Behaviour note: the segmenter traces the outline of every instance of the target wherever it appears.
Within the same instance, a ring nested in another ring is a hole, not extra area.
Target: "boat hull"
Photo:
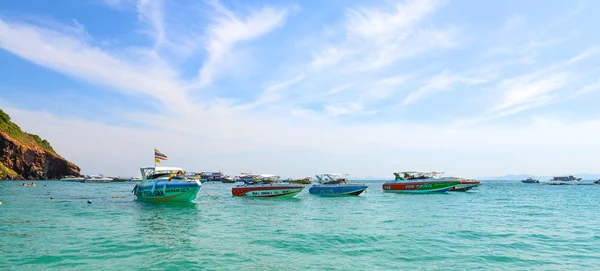
[[[520,182],[527,183],[539,183],[539,180],[523,180]]]
[[[84,179],[84,180],[80,182],[84,183],[109,183],[113,180],[111,179]]]
[[[248,197],[271,198],[277,197],[280,198],[289,198],[293,197],[299,193],[304,189],[304,186],[298,185],[272,184],[265,184],[261,185],[242,185],[232,188],[232,196]]]
[[[65,179],[61,179],[61,181],[68,182],[81,182],[85,179],[83,178],[63,178]]]
[[[354,185],[350,184],[348,185],[314,185],[309,189],[309,193],[314,195],[325,196],[358,196],[365,191],[369,186],[360,184]]]
[[[385,183],[382,185],[384,192],[407,193],[443,193],[448,191],[460,183],[460,181],[402,181],[404,182]]]
[[[482,184],[478,181],[461,181],[460,184],[456,185],[449,190],[450,191],[452,191],[465,192],[470,190],[481,185]]]
[[[178,183],[170,183],[167,181],[158,181],[155,186],[153,183],[139,184],[134,189],[135,200],[158,203],[163,202],[189,202],[196,198],[196,196],[201,187],[199,183],[194,182]]]

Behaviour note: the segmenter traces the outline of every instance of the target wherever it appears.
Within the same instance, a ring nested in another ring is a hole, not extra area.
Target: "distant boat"
[[[551,180],[549,181],[580,181],[583,179],[581,178],[577,178],[572,175],[567,175],[569,176],[556,176]]]
[[[288,179],[287,181],[288,183],[303,184],[311,184],[312,182],[312,178],[310,177],[305,177],[307,178],[299,179]]]
[[[535,179],[531,177],[529,177],[525,180],[523,180],[520,182],[527,183],[539,183],[539,180]]]
[[[142,176],[142,181],[133,188],[134,199],[151,202],[188,202],[196,198],[197,194],[201,187],[201,183],[197,178],[191,179],[186,178],[184,169],[174,167],[144,167],[140,169]]]
[[[222,183],[235,183],[236,181],[237,180],[229,177],[230,176],[225,176],[225,177],[222,181]]]
[[[221,182],[226,179],[226,176],[221,172],[202,172],[195,174],[201,178],[199,179],[203,179],[206,181],[212,181]]]
[[[366,190],[368,186],[364,184],[349,183],[347,178],[349,174],[321,174],[316,176],[318,183],[313,185],[309,190],[309,194],[324,196],[358,196]]]
[[[78,177],[70,175],[67,175],[60,179],[61,181],[72,182],[82,182],[84,179],[84,177]]]
[[[113,180],[112,178],[104,177],[101,175],[92,175],[85,177],[83,181],[80,182],[87,183],[109,183]]]
[[[128,182],[141,182],[143,179],[140,177],[133,177],[129,179]]]
[[[130,180],[131,178],[116,177],[112,179],[112,182],[126,182]]]
[[[235,196],[256,197],[267,198],[277,197],[284,198],[289,198],[293,197],[299,193],[304,189],[304,185],[292,184],[285,184],[280,181],[278,176],[271,174],[245,174],[243,177],[244,185],[238,185],[232,188],[232,195]]]
[[[582,180],[582,178],[577,178],[572,175],[567,175],[569,176],[554,176],[552,179],[545,183],[545,184],[550,185],[576,185],[581,184],[578,182]]]
[[[442,193],[446,192],[460,184],[460,180],[454,179],[438,179],[444,172],[430,172],[408,171],[403,172],[398,172],[394,173],[396,179],[392,182],[387,182],[382,185],[384,192],[411,193]]]

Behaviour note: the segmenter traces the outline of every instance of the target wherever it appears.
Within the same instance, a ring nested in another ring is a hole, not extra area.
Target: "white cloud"
[[[361,70],[378,69],[393,63],[401,59],[411,57],[430,50],[449,48],[455,46],[455,29],[451,28],[441,30],[430,26],[425,27],[421,25],[426,18],[442,4],[438,1],[422,1],[411,0],[403,2],[395,2],[393,9],[385,8],[371,8],[361,7],[349,10],[347,14],[347,20],[345,28],[348,38],[347,44],[351,49],[358,45],[362,56],[359,65]]]
[[[100,85],[107,86],[131,94],[143,94],[148,95],[167,104],[179,104],[178,110],[188,108],[185,91],[181,85],[176,79],[175,74],[167,65],[142,53],[139,60],[135,61],[126,57],[106,52],[99,48],[90,45],[80,38],[52,30],[26,24],[12,23],[0,20],[0,47],[12,53],[37,64],[77,78],[82,79]]]
[[[152,29],[152,31],[149,31],[150,36],[155,40],[155,47],[159,47],[165,41],[166,37],[166,32],[164,24],[163,0],[139,0],[137,4],[138,16],[140,20],[146,22]]]
[[[211,2],[215,9],[219,14],[212,19],[214,23],[207,29],[208,40],[205,48],[208,53],[208,57],[201,70],[199,76],[199,87],[211,84],[222,67],[220,63],[222,60],[237,43],[262,36],[272,31],[283,24],[289,11],[286,9],[277,9],[269,7],[264,7],[257,11],[251,13],[243,18],[237,16],[215,1]]]
[[[377,73],[386,74],[386,67],[403,59],[407,59],[430,51],[441,50],[453,47],[456,43],[455,28],[439,29],[429,24],[425,26],[427,19],[442,4],[437,1],[415,1],[409,0],[381,6],[361,6],[348,9],[342,25],[336,30],[342,33],[341,40],[324,42],[315,46],[321,50],[316,54],[312,54],[312,59],[304,65],[297,65],[301,78],[295,77],[292,81],[296,84],[302,83],[303,92],[299,94],[303,98],[285,101],[279,99],[264,99],[264,93],[261,97],[262,101],[291,103],[293,107],[296,100],[306,103],[325,104],[323,113],[329,115],[342,115],[359,112],[373,112],[366,107],[369,103],[387,98],[396,92],[399,85],[406,82],[416,74],[398,76],[394,79]],[[330,95],[339,92],[335,87],[328,93],[322,95],[322,85],[329,86],[352,85],[352,88],[346,87],[341,88],[345,93],[332,101]],[[281,98],[290,84],[285,84],[277,92]],[[285,78],[284,83],[291,80]]]
[[[412,103],[427,96],[434,94],[434,93],[446,90],[458,83],[469,84],[477,84],[485,82],[486,80],[481,78],[467,77],[449,72],[450,71],[444,71],[441,73],[436,75],[429,80],[426,84],[415,91],[408,94],[408,96],[402,101],[403,105],[407,105]]]
[[[310,65],[310,66],[315,73],[323,69],[331,66],[336,64],[343,58],[346,53],[340,49],[336,47],[330,47],[325,49],[323,53],[315,57]]]
[[[413,30],[414,25],[421,21],[427,15],[434,11],[439,4],[438,1],[427,1],[410,0],[405,2],[398,2],[394,4],[393,9],[387,9],[360,7],[355,9],[348,10],[348,21],[346,27],[347,32],[361,38],[374,41],[377,43],[382,43],[404,38],[402,36],[409,35]]]
[[[349,103],[340,105],[326,105],[325,107],[325,111],[330,114],[334,116],[336,116],[348,114],[358,112],[364,109],[363,105],[357,102],[351,102],[353,103]]]
[[[567,81],[565,75],[561,74],[554,74],[540,78],[532,78],[528,76],[507,80],[505,80],[499,84],[499,87],[506,90],[500,102],[496,106],[491,109],[491,112],[514,109],[516,107],[524,106],[541,105],[551,100],[550,93],[564,87]]]
[[[263,92],[258,100],[250,105],[248,107],[254,107],[266,104],[280,100],[282,95],[282,90],[294,85],[301,81],[306,75],[306,73],[300,73],[291,79],[273,84],[267,87],[265,91]]]
[[[576,95],[582,95],[591,92],[599,91],[600,89],[600,79],[599,79],[594,82],[591,83],[584,86],[579,90],[574,94]]]

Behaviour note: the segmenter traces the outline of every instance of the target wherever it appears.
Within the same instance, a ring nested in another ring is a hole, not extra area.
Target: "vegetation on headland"
[[[18,176],[18,174],[13,170],[4,166],[4,164],[0,162],[0,179],[4,179],[11,178],[11,179]]]
[[[23,144],[27,146],[38,146],[51,152],[52,153],[56,154],[54,150],[50,144],[47,140],[41,138],[40,136],[22,131],[21,128],[10,120],[10,116],[0,109],[0,131],[5,132],[9,136]]]

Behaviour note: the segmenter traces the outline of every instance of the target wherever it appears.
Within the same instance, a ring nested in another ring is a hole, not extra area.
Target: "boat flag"
[[[155,159],[155,163],[160,163],[160,159],[156,158]]]
[[[167,160],[167,155],[166,155],[163,153],[162,153],[156,149],[154,149],[155,153],[155,160]]]

